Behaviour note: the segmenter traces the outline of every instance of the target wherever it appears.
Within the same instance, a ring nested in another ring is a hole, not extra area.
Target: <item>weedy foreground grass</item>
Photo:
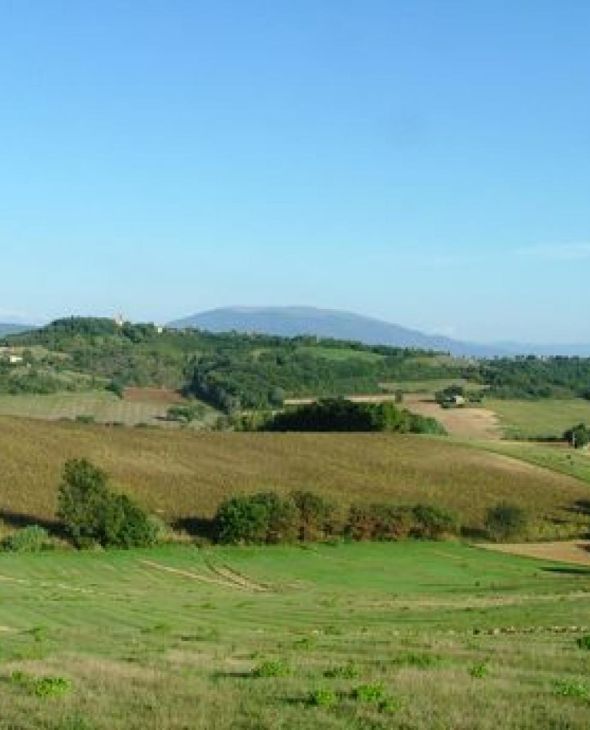
[[[399,728],[494,729],[498,728],[587,728],[590,655],[584,637],[590,634],[590,571],[493,553],[454,543],[400,543],[396,544],[344,544],[307,547],[197,549],[177,547],[140,551],[89,553],[62,552],[0,556],[0,728],[42,728],[78,730],[214,728],[224,729]]]

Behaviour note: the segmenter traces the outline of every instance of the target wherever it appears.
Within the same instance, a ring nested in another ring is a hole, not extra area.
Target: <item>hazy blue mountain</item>
[[[207,311],[170,323],[171,328],[196,328],[217,332],[235,331],[242,332],[256,332],[290,337],[305,334],[322,337],[360,341],[367,344],[378,344],[450,352],[455,355],[483,357],[504,354],[505,350],[497,347],[457,341],[443,336],[431,335],[380,320],[348,312],[307,307],[226,307]]]
[[[0,323],[0,337],[11,334],[14,334],[30,330],[36,328],[32,325],[28,325],[9,323]]]
[[[495,345],[509,355],[529,354],[544,357],[558,356],[585,357],[590,357],[590,343],[567,343],[563,344],[547,343],[521,343],[508,341],[495,343]]]

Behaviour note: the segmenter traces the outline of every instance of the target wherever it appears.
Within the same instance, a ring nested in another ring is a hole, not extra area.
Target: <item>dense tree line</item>
[[[489,394],[495,397],[532,399],[556,397],[583,397],[590,398],[590,358],[570,357],[558,357],[542,358],[530,356],[531,357],[502,358],[484,362],[480,365],[479,380],[489,386]]]
[[[325,399],[275,414],[261,426],[261,430],[276,431],[346,432],[387,432],[444,434],[445,430],[439,422],[434,419],[414,414],[398,408],[392,402],[374,403],[357,403],[341,398],[336,399]]]

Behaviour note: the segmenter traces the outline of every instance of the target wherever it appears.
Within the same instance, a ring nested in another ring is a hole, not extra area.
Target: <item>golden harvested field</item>
[[[168,518],[211,515],[223,497],[245,490],[310,488],[330,496],[345,505],[354,500],[390,500],[404,503],[429,502],[454,509],[469,524],[478,525],[487,507],[504,499],[523,505],[538,519],[551,516],[572,525],[582,518],[574,512],[576,503],[589,499],[588,485],[574,478],[502,455],[459,444],[442,438],[377,434],[316,434],[218,433],[122,428],[0,417],[0,506],[2,510],[41,517],[53,517],[56,489],[65,459],[85,456],[111,473],[116,483],[136,496],[144,505]]]

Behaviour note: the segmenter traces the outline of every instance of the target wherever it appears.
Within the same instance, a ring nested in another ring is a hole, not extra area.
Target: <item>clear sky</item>
[[[208,0],[0,0],[0,320],[41,320],[68,313],[124,314],[133,319],[164,321],[214,306],[302,304],[348,309],[428,331],[477,340],[590,341],[590,2],[586,0]]]

